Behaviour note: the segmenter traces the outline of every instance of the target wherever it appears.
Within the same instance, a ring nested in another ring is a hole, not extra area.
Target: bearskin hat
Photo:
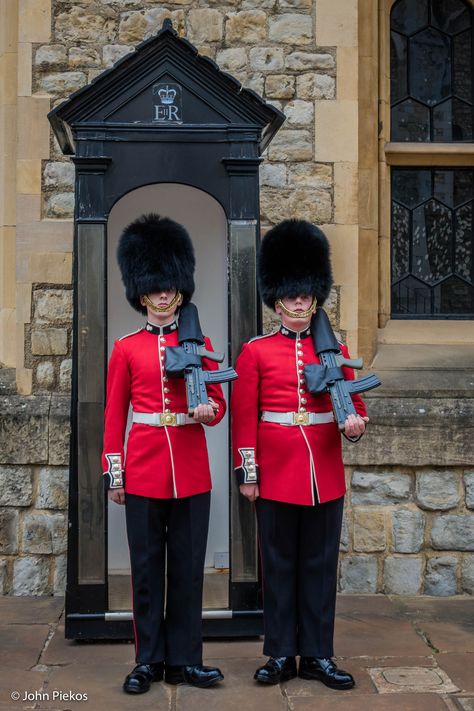
[[[268,231],[261,242],[258,259],[257,271],[260,293],[265,304],[274,310],[276,300],[299,295],[311,295],[316,297],[318,306],[322,306],[330,292],[332,281],[329,244],[322,230],[307,221],[295,219],[288,219],[278,224]]]
[[[150,213],[142,216],[127,226],[121,235],[117,250],[118,261],[126,291],[126,297],[132,307],[143,314],[147,313],[146,309],[140,302],[140,296],[164,290],[177,289],[183,294],[183,305],[190,301],[195,289],[194,280],[195,259],[192,241],[186,229],[180,224],[169,218]]]

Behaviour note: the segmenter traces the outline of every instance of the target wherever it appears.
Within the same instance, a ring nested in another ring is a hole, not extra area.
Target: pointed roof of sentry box
[[[235,127],[244,129],[251,128],[260,132],[259,148],[262,153],[286,118],[284,114],[266,102],[254,91],[242,87],[241,83],[229,74],[221,70],[213,60],[199,54],[197,48],[175,31],[170,20],[166,19],[161,30],[157,34],[138,45],[135,49],[99,75],[88,85],[78,90],[47,115],[64,154],[75,154],[75,135],[78,130],[102,130],[106,133],[122,128],[169,130]],[[180,85],[182,93],[182,120],[179,126],[158,124],[152,120],[152,89],[158,83]]]

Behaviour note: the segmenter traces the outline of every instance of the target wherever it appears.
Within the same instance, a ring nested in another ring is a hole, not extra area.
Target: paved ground
[[[339,596],[336,629],[336,647],[339,665],[354,674],[358,685],[352,691],[336,692],[319,683],[295,679],[280,686],[266,688],[255,683],[252,678],[254,670],[265,660],[261,655],[261,640],[210,641],[205,644],[205,661],[221,666],[226,680],[214,688],[205,691],[186,686],[172,687],[162,683],[153,684],[150,693],[132,698],[121,691],[122,680],[133,664],[133,645],[123,643],[77,643],[65,640],[62,622],[63,600],[56,598],[0,598],[0,710],[19,711],[23,709],[105,711],[137,710],[192,711],[374,711],[474,711],[474,598],[390,598],[383,596]],[[68,700],[66,693],[87,694],[87,700]],[[20,692],[20,701],[11,700],[13,692]]]

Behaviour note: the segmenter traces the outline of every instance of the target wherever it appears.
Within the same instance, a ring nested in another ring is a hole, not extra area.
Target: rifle
[[[318,308],[311,321],[311,332],[315,350],[322,363],[309,365],[304,368],[304,374],[309,392],[314,395],[329,391],[336,422],[340,431],[344,434],[344,424],[348,415],[357,414],[351,398],[351,393],[361,393],[382,385],[381,381],[375,374],[371,374],[357,380],[345,381],[341,367],[345,366],[360,370],[363,366],[363,359],[347,359],[342,355],[339,344],[335,336],[326,313],[322,308]],[[357,439],[345,437],[351,441],[357,441]]]
[[[217,383],[230,382],[238,377],[236,371],[232,368],[227,368],[223,370],[207,371],[202,368],[202,357],[221,363],[226,355],[217,352],[207,351],[204,346],[205,341],[202,333],[197,309],[194,304],[188,303],[180,310],[178,337],[179,347],[166,347],[165,356],[165,368],[168,378],[184,377],[185,381],[188,410],[188,414],[193,417],[195,408],[200,404],[209,404],[206,387],[206,383]]]

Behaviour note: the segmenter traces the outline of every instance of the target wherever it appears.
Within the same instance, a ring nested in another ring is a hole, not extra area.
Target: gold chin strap
[[[313,314],[315,310],[317,305],[317,300],[314,296],[312,302],[308,309],[304,311],[298,312],[289,310],[283,303],[281,299],[278,299],[276,303],[282,310],[285,315],[291,318],[303,319],[308,317]]]
[[[142,304],[148,307],[155,313],[164,313],[168,312],[181,303],[182,295],[178,290],[175,296],[169,304],[165,307],[160,307],[155,304],[151,301],[147,295],[142,295],[141,300]]]

